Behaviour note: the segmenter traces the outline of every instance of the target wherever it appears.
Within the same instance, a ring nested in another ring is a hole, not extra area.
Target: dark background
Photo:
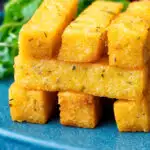
[[[3,6],[4,0],[0,0],[0,12],[2,10]]]

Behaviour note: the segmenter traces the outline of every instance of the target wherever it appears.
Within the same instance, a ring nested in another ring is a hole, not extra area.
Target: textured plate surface
[[[150,133],[119,133],[114,122],[112,121],[103,123],[95,129],[83,129],[68,127],[64,127],[59,124],[58,119],[52,121],[45,125],[36,125],[25,123],[21,124],[12,122],[10,118],[8,103],[8,88],[12,81],[13,80],[4,80],[0,82],[0,126],[0,150],[30,150],[34,149],[38,150],[53,149],[63,149],[72,150],[77,149],[77,150],[81,149],[85,149],[116,150],[150,150]]]

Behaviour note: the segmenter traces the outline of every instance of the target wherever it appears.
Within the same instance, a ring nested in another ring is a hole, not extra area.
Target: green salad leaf
[[[3,23],[0,27],[0,79],[2,79],[11,75],[13,75],[14,69],[13,71],[14,58],[18,53],[18,38],[19,32],[23,24],[25,24],[31,17],[35,11],[39,6],[43,0],[9,0],[6,4],[4,10],[4,14],[5,14]],[[78,13],[79,14],[95,0],[79,0]],[[129,3],[127,0],[113,0],[111,1],[121,2],[125,5],[124,10],[126,9]]]

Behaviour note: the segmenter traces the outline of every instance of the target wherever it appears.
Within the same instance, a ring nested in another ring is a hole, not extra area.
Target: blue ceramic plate
[[[150,150],[150,133],[119,133],[117,129],[114,121],[108,121],[101,124],[95,129],[82,129],[78,128],[66,127],[60,125],[58,119],[54,119],[54,120],[45,125],[36,125],[25,123],[22,124],[18,123],[12,122],[10,117],[8,103],[8,88],[12,82],[12,80],[4,80],[0,82],[0,103],[1,101],[0,110],[0,150],[33,150],[31,149],[41,150],[50,149],[54,150],[58,149],[63,150],[61,149],[71,150],[78,149],[76,150],[83,149],[87,149],[114,150]]]

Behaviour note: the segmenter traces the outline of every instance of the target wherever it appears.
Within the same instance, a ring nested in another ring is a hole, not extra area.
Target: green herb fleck
[[[48,73],[52,73],[51,69],[50,71],[49,69]]]
[[[72,68],[73,71],[76,70],[76,66],[74,65]]]
[[[96,32],[100,32],[100,27],[98,25],[96,28]]]
[[[31,38],[28,40],[29,42],[33,41],[33,38]]]
[[[104,74],[101,74],[101,77],[104,78]]]
[[[10,107],[12,107],[12,104],[9,104]]]
[[[113,15],[117,15],[113,12],[111,11],[105,11],[108,13]]]
[[[57,78],[56,83],[58,84],[60,82],[60,78]]]
[[[137,36],[137,40],[140,40],[141,39],[140,35],[138,38]]]
[[[83,86],[80,91],[83,92],[84,92],[85,88],[86,90],[85,86]]]
[[[128,81],[127,83],[131,85],[132,85],[132,82]]]
[[[15,99],[9,99],[9,101],[13,101]]]
[[[105,69],[103,69],[102,71],[104,74],[105,70]]]
[[[47,39],[47,35],[45,31],[44,34]]]
[[[36,105],[37,103],[36,99],[34,99],[34,111],[37,111]]]

